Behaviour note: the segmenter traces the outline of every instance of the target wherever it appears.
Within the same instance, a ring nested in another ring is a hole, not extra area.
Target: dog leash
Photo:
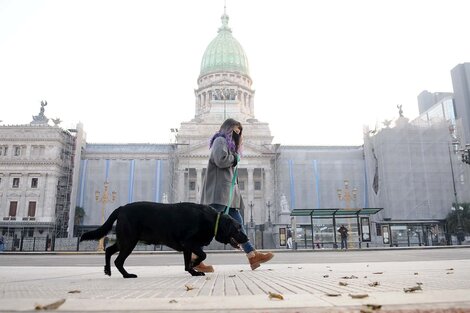
[[[229,195],[229,199],[225,209],[224,212],[224,214],[228,214],[231,202],[232,202],[234,187],[235,186],[238,173],[238,165],[240,161],[240,157],[237,153],[236,158],[237,156],[237,164],[235,168],[233,177],[232,178],[232,182]]]

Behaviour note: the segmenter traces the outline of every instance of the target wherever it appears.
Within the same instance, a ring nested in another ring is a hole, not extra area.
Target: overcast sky
[[[397,0],[391,1],[369,0],[227,0],[227,12],[234,37],[241,43],[248,57],[255,96],[255,114],[259,121],[270,123],[274,143],[314,145],[360,145],[363,141],[363,125],[373,125],[398,117],[397,103],[403,105],[404,116],[414,119],[417,115],[417,96],[422,90],[452,92],[450,70],[459,63],[470,62],[469,18],[470,0]],[[172,0],[86,1],[0,0],[0,118],[3,124],[28,124],[39,112],[41,100],[47,100],[46,117],[63,119],[62,126],[68,128],[79,122],[84,124],[88,143],[167,143],[170,138],[170,128],[178,128],[181,122],[192,120],[195,113],[195,93],[203,53],[210,42],[216,36],[224,6],[224,0]]]

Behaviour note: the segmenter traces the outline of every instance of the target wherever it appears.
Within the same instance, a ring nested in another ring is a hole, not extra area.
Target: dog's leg
[[[191,249],[185,248],[183,252],[184,256],[185,270],[191,274],[193,276],[204,276],[206,275],[202,272],[199,272],[194,269],[193,266],[191,259],[192,251]]]
[[[192,267],[196,267],[197,266],[203,261],[206,259],[206,254],[203,250],[202,247],[195,247],[197,248],[193,248],[192,252],[195,256],[196,254],[196,258],[192,260]]]
[[[121,245],[119,254],[114,263],[116,267],[123,276],[125,278],[137,278],[137,275],[128,273],[124,268],[124,263],[126,259],[131,253],[135,247],[138,241],[136,240],[130,241],[130,240],[124,243],[123,245],[123,241],[120,241],[120,245]]]
[[[119,249],[117,243],[115,243],[115,244],[106,248],[105,253],[105,260],[104,273],[109,276],[111,276],[111,272],[110,261],[112,255],[116,253]]]

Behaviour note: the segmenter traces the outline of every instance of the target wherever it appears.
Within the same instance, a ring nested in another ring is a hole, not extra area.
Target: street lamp
[[[114,202],[116,198],[116,193],[115,191],[111,192],[111,198],[110,200],[109,187],[109,182],[105,180],[104,185],[104,190],[100,197],[100,191],[96,190],[95,193],[95,197],[97,202],[101,202],[102,206],[101,210],[102,224],[104,224],[106,203],[110,202]],[[101,238],[99,242],[98,249],[98,251],[104,251],[104,238]]]
[[[463,211],[464,210],[462,206],[458,206],[458,204],[455,205],[459,207],[458,208],[457,210],[453,205],[451,209],[451,210],[456,212],[457,218],[457,236],[458,244],[460,245],[462,244],[463,226],[462,221],[460,215],[460,211]]]
[[[266,204],[266,205],[268,209],[268,222],[270,226],[271,224],[271,217],[270,210],[271,204],[269,200],[268,200]]]
[[[252,201],[251,200],[249,204],[250,208],[250,226],[253,227],[254,227],[253,214],[253,207],[254,205]]]
[[[350,211],[351,207],[351,200],[356,200],[357,194],[357,188],[353,188],[351,191],[349,188],[349,180],[344,180],[344,189],[337,189],[337,193],[339,201],[345,201],[345,209]],[[348,218],[348,229],[351,233],[352,234],[352,230],[351,225],[350,218]],[[348,240],[348,247],[351,248],[352,246],[352,240]]]

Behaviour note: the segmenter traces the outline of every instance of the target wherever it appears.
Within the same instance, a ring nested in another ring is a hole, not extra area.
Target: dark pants
[[[342,237],[341,240],[341,249],[348,249],[347,244],[347,237],[342,238],[344,237]]]

